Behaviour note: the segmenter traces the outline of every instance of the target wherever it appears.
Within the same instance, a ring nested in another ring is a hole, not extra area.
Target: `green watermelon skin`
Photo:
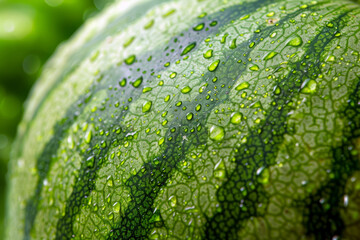
[[[19,126],[10,164],[6,239],[291,239],[359,239],[360,233],[360,34],[360,6],[353,1],[323,0],[314,1],[304,0],[121,0],[112,5],[96,18],[90,20],[67,42],[61,45],[45,67],[26,104],[24,119]]]

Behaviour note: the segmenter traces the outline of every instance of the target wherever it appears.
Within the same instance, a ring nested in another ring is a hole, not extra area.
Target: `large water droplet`
[[[246,89],[251,85],[247,82],[242,82],[242,83],[238,85],[235,89],[235,90],[239,91],[245,89]]]
[[[313,80],[312,80],[309,79],[305,80],[301,87],[301,92],[304,93],[314,93],[316,90],[317,86],[317,82]]]
[[[274,57],[279,53],[276,52],[271,52],[265,56],[264,60],[268,60],[273,58]]]
[[[289,41],[287,45],[290,46],[292,46],[297,47],[302,45],[303,41],[301,37],[300,36],[296,36],[296,37]]]
[[[214,140],[215,141],[220,141],[224,138],[225,134],[224,128],[222,127],[213,125],[213,127],[212,125],[209,131],[209,135],[210,139]]]
[[[234,112],[231,116],[231,123],[235,124],[239,124],[241,122],[242,118],[242,114],[238,112]]]

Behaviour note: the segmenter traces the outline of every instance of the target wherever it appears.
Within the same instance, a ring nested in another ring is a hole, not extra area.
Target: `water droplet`
[[[209,25],[212,27],[216,26],[218,23],[217,21],[212,21]]]
[[[241,18],[240,19],[240,20],[244,20],[249,18],[250,16],[251,15],[247,15]]]
[[[220,178],[220,179],[225,177],[226,175],[225,169],[225,165],[223,160],[221,160],[215,165],[214,170],[214,174],[215,178]]]
[[[174,72],[170,74],[170,78],[173,79],[178,75],[176,74],[178,73]]]
[[[249,68],[249,69],[253,71],[258,71],[259,69],[260,68],[256,65],[254,65]]]
[[[164,137],[161,137],[158,142],[159,145],[162,145],[164,143],[165,139]]]
[[[274,57],[279,53],[276,52],[271,52],[265,56],[264,60],[268,60],[273,58]]]
[[[86,143],[90,143],[90,142],[92,138],[92,130],[88,130],[85,135],[85,141]]]
[[[188,53],[194,48],[195,48],[196,44],[196,42],[194,42],[192,43],[185,48],[181,54],[181,56],[182,56]]]
[[[281,92],[281,88],[279,86],[275,86],[274,89],[274,93],[275,95],[279,95]]]
[[[224,35],[220,42],[223,44],[226,43],[226,40],[229,34],[227,33],[225,34]]]
[[[144,113],[150,111],[150,110],[152,106],[152,101],[148,101],[144,103],[142,108],[142,112]]]
[[[334,62],[336,59],[336,57],[332,55],[331,55],[326,58],[326,62]]]
[[[245,89],[246,89],[251,85],[249,83],[245,81],[246,82],[243,82],[236,87],[235,90],[239,91]]]
[[[119,83],[120,86],[123,87],[125,86],[127,82],[126,78],[123,78]]]
[[[135,38],[133,35],[132,37],[131,37],[125,42],[123,46],[124,46],[124,48],[128,47],[133,41]]]
[[[190,120],[189,121],[193,119],[193,113],[188,113],[186,117],[188,119],[186,120]]]
[[[169,200],[168,198],[169,204],[171,207],[175,207],[177,202],[177,200],[176,196],[170,196]]]
[[[234,38],[231,43],[229,47],[231,49],[235,49],[237,47],[236,42],[237,40],[238,39]]]
[[[209,135],[210,139],[214,140],[215,141],[220,141],[224,138],[225,134],[224,128],[222,127],[213,125],[213,127],[212,125],[209,131]]]
[[[151,87],[146,87],[143,89],[143,93],[145,93],[153,90],[152,89]]]
[[[115,213],[119,213],[120,211],[120,203],[116,202],[113,204],[113,212]]]
[[[198,104],[195,109],[197,110],[195,111],[200,111],[202,106],[201,104]]]
[[[107,184],[107,186],[112,187],[113,185],[113,181],[110,177],[110,179],[108,179]]]
[[[199,24],[192,29],[195,31],[200,31],[204,28],[205,24],[203,23],[201,23]]]
[[[268,12],[267,17],[271,17],[275,15],[275,11],[274,13],[273,11],[269,13]]]
[[[208,15],[206,14],[208,13],[204,12],[197,17],[199,18],[204,18],[204,17]]]
[[[144,27],[144,29],[148,29],[152,27],[154,23],[154,20],[153,19],[149,21]]]
[[[88,168],[92,168],[94,165],[95,161],[95,157],[93,156],[89,156],[91,157],[88,157],[86,161],[86,165]]]
[[[234,112],[233,114],[232,112],[231,119],[231,123],[234,124],[239,124],[241,122],[242,118],[242,114],[238,112]]]
[[[129,56],[129,57],[125,59],[125,63],[128,65],[130,65],[134,63],[136,59],[136,56],[134,55],[133,55]]]
[[[259,183],[265,184],[269,182],[270,174],[269,169],[264,167],[262,167],[258,169],[256,173],[258,176],[257,180],[258,180]]]
[[[100,53],[100,51],[98,50],[94,52],[90,58],[90,61],[93,62],[97,59]]]
[[[213,56],[213,50],[211,49],[209,50],[205,53],[203,54],[204,58],[209,59]]]
[[[144,77],[141,77],[139,78],[134,82],[132,84],[133,87],[137,88],[142,84],[143,78]]]
[[[214,62],[209,66],[208,70],[211,72],[214,72],[217,68],[220,62],[220,60],[218,60]]]
[[[306,80],[305,80],[301,87],[301,92],[304,93],[314,93],[316,91],[317,85],[316,81],[308,79]]]
[[[188,93],[193,89],[191,87],[187,86],[185,87],[180,91],[184,94]]]
[[[291,40],[287,43],[288,46],[292,46],[297,47],[302,45],[303,41],[301,37],[299,36],[297,36]]]

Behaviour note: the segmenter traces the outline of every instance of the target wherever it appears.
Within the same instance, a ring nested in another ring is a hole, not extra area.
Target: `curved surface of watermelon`
[[[7,221],[7,239],[312,239],[359,239],[360,233],[360,41],[360,7],[356,2],[333,0],[156,0],[122,0],[112,5],[99,16],[89,21],[66,43],[61,46],[46,66],[26,105],[26,112],[19,128],[11,166]]]

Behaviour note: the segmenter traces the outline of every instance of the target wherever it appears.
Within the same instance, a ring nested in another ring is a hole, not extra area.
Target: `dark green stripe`
[[[342,145],[332,150],[333,157],[331,170],[329,173],[330,177],[327,182],[322,185],[315,193],[308,196],[305,199],[298,202],[298,206],[303,210],[304,221],[303,223],[307,231],[307,235],[319,240],[326,239],[332,239],[336,236],[341,239],[345,228],[346,227],[340,213],[341,210],[345,210],[344,202],[345,190],[346,184],[355,171],[360,171],[360,164],[357,152],[352,152],[358,148],[356,140],[360,138],[360,79],[358,79],[356,89],[350,96],[347,107],[340,117],[341,121],[346,124],[343,133]]]
[[[169,62],[173,63],[179,59],[185,47],[194,39],[200,42],[207,38],[211,34],[217,31],[217,29],[230,21],[224,21],[214,26],[210,27],[206,30],[200,32],[190,29],[176,37],[177,41],[170,41],[169,45],[164,47],[165,51],[160,50],[156,50],[145,55],[137,57],[138,61],[129,66],[125,64],[119,67],[114,68],[107,71],[108,78],[103,80],[102,87],[95,90],[98,91],[111,84],[115,85],[119,79],[127,78],[127,82],[132,82],[141,77],[142,77],[144,82],[150,82],[157,78],[152,75],[158,75],[152,73],[161,72],[165,69],[164,63]],[[76,182],[72,192],[66,203],[65,215],[57,222],[57,239],[67,239],[73,237],[73,223],[82,206],[86,206],[87,202],[87,197],[95,187],[95,183],[98,176],[98,172],[104,164],[104,159],[110,147],[102,149],[98,147],[100,141],[104,140],[108,142],[115,138],[118,145],[124,140],[123,136],[120,138],[113,133],[108,136],[99,136],[92,139],[90,143],[91,150],[84,154],[79,176]],[[107,92],[109,99],[107,105],[115,105],[115,101],[126,101],[126,99],[132,97],[132,101],[136,101],[140,95],[144,86],[144,84],[135,90],[127,89],[122,92]],[[208,17],[212,19],[218,17],[221,21],[222,18],[229,19],[238,16],[236,12],[237,8],[233,8],[229,15],[223,15],[223,12]],[[110,119],[114,112],[111,108],[99,114],[104,119]],[[92,156],[94,157],[94,167],[89,169],[85,160]],[[98,129],[102,129],[111,131],[112,125],[100,125]],[[150,55],[152,58],[151,63],[145,63]],[[208,26],[212,21],[207,21],[206,25]],[[125,115],[121,115],[116,117],[120,119]],[[171,49],[176,49],[177,51],[171,52]],[[143,71],[136,71],[140,69]],[[146,74],[141,73],[146,72]]]
[[[285,133],[291,134],[294,130],[287,123],[288,114],[293,108],[288,104],[298,93],[303,82],[307,79],[316,79],[321,72],[320,65],[321,65],[320,58],[325,48],[335,37],[335,33],[344,27],[343,19],[347,16],[348,12],[341,15],[333,21],[335,28],[324,27],[318,35],[306,46],[307,50],[302,60],[290,65],[291,73],[278,83],[282,90],[280,95],[273,95],[275,106],[269,110],[265,120],[262,123],[259,128],[249,130],[250,134],[246,143],[239,148],[236,158],[236,166],[234,170],[228,174],[227,180],[218,190],[216,194],[220,207],[221,211],[216,213],[207,221],[204,239],[222,239],[226,240],[233,239],[238,239],[238,233],[242,226],[242,222],[250,218],[263,215],[264,211],[259,210],[259,203],[265,210],[268,203],[268,197],[259,180],[259,169],[267,168],[275,163],[276,156],[283,141]],[[264,33],[263,37],[269,36],[270,32],[268,28],[260,31]],[[282,20],[281,25],[296,15],[292,14]],[[278,106],[282,107],[279,111]]]
[[[80,48],[70,56],[69,56],[65,65],[63,73],[57,78],[47,92],[42,98],[34,111],[32,115],[29,119],[34,120],[42,107],[49,97],[57,88],[67,76],[71,75],[86,58],[89,58],[92,53],[97,47],[100,44],[108,37],[113,36],[117,34],[145,15],[148,11],[150,9],[160,4],[167,2],[172,0],[158,0],[154,1],[150,0],[135,6],[123,14],[116,18],[106,27],[87,42]],[[30,96],[34,95],[36,88],[32,88]],[[27,135],[29,128],[27,128],[25,135]],[[32,123],[28,123],[28,127],[29,125]]]
[[[246,41],[238,45],[237,50],[227,50],[225,54],[226,58],[220,61],[225,64],[220,64],[216,72],[209,72],[201,79],[209,84],[204,91],[213,90],[209,99],[204,93],[197,96],[194,101],[182,103],[181,107],[185,106],[189,109],[194,109],[197,104],[202,104],[205,109],[199,112],[196,118],[189,122],[186,118],[186,112],[176,109],[170,108],[168,113],[178,117],[170,125],[169,129],[176,128],[175,132],[168,131],[166,134],[166,139],[173,139],[165,141],[165,146],[161,155],[155,157],[143,165],[138,173],[127,180],[126,185],[129,189],[131,200],[121,219],[111,231],[107,239],[147,239],[149,232],[152,228],[161,226],[163,223],[154,220],[154,216],[161,216],[160,210],[154,211],[154,201],[158,195],[162,187],[166,185],[167,181],[178,167],[179,162],[184,159],[186,154],[198,146],[206,143],[208,136],[204,125],[209,115],[214,108],[228,99],[228,88],[248,67],[248,61],[244,54],[248,57],[253,49],[248,46],[250,42]],[[230,16],[229,21],[234,17],[233,12],[239,17],[245,14],[249,14],[262,6],[270,4],[271,1],[259,1],[245,6],[240,5],[229,8],[222,12],[221,16]],[[262,37],[266,38],[278,26],[272,26],[262,29],[263,35],[256,35],[252,37],[252,41],[259,42]],[[299,10],[289,16],[280,23],[283,23],[291,18],[300,14],[304,10]],[[220,77],[218,81],[214,82],[208,80],[212,80],[216,76]],[[236,62],[240,59],[246,64]],[[198,126],[202,126],[202,130],[198,131]],[[225,20],[217,19],[219,23]],[[183,140],[185,136],[187,140]],[[214,101],[207,100],[214,99]]]

